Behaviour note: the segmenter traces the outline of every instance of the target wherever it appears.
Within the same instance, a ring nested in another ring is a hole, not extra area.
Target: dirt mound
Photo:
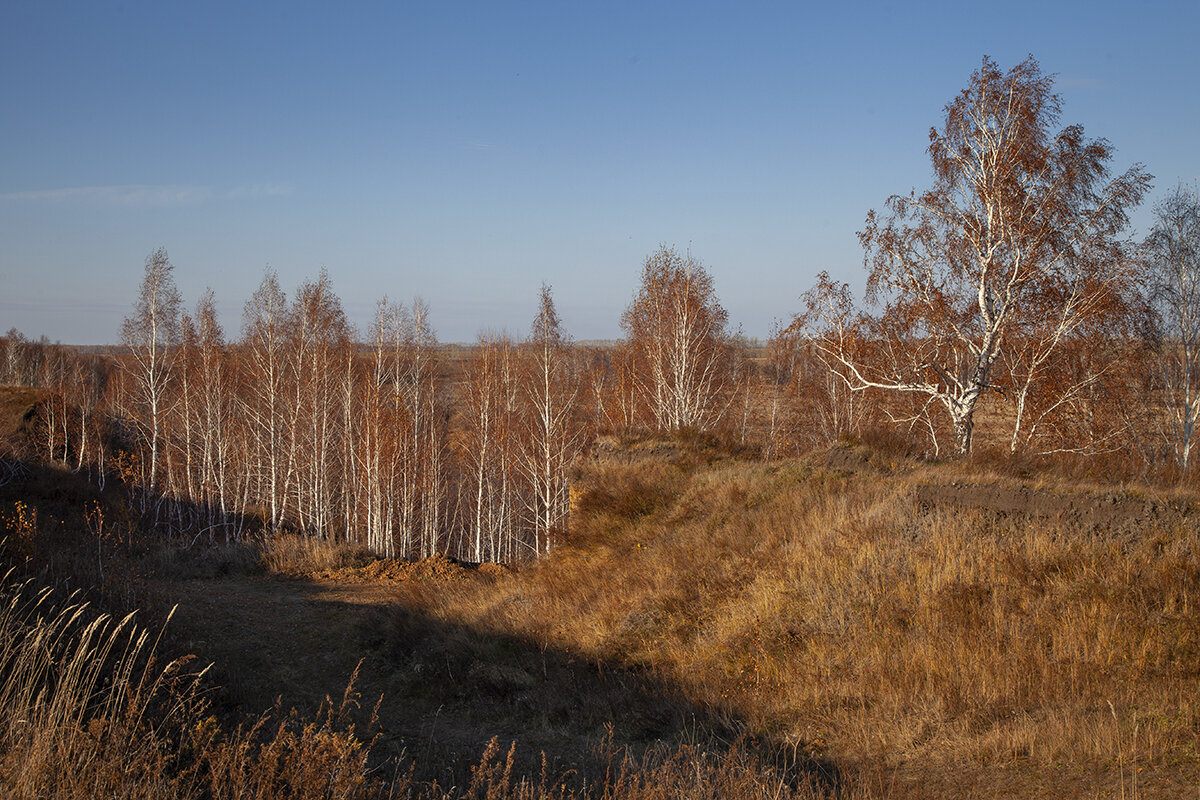
[[[828,469],[854,471],[867,469],[871,466],[868,452],[845,446],[833,446],[816,461],[819,465]]]
[[[480,577],[494,578],[507,573],[508,569],[498,564],[475,564],[460,561],[441,555],[416,561],[408,561],[393,559],[378,559],[365,565],[322,570],[308,575],[314,579],[354,584],[419,581],[458,582]]]
[[[501,564],[489,562],[478,565],[477,570],[477,574],[493,579],[497,579],[511,573],[511,569]]]
[[[593,462],[609,464],[635,464],[656,461],[673,461],[682,455],[683,449],[677,444],[669,440],[654,438],[625,442],[614,436],[604,436],[597,439],[592,446],[589,457]]]
[[[1061,494],[1040,490],[954,482],[949,484],[920,485],[915,488],[915,499],[922,510],[943,506],[984,511],[998,517],[1019,516],[1051,519],[1087,530],[1116,532],[1143,528],[1148,525],[1200,524],[1200,508],[1193,502],[1155,500],[1124,492],[1108,492],[1103,494],[1067,493]]]
[[[0,437],[11,436],[28,427],[37,413],[39,404],[43,402],[47,393],[41,389],[3,385],[0,389]]]

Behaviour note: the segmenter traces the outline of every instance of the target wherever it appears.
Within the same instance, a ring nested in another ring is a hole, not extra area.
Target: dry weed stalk
[[[0,583],[0,782],[5,798],[143,798],[151,800],[170,798],[359,798],[385,796],[387,788],[367,770],[367,746],[356,736],[347,716],[357,701],[350,685],[339,706],[328,702],[322,719],[308,723],[277,710],[227,734],[210,714],[201,689],[202,672],[187,672],[188,657],[161,666],[154,654],[159,640],[135,623],[132,614],[120,619],[98,613],[72,596],[62,600],[53,591],[13,580],[10,572]]]
[[[161,668],[152,656],[157,641],[133,622],[133,615],[118,619],[93,611],[74,596],[61,603],[51,590],[37,588],[30,582],[14,583],[9,573],[4,580],[0,628],[0,772],[13,797],[156,797],[180,780],[163,772],[170,757],[161,735],[186,716],[198,700],[194,675],[185,674],[186,660],[174,661]]]

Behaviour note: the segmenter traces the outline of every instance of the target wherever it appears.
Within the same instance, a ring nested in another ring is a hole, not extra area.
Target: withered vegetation
[[[4,774],[21,796],[87,796],[99,786],[122,796],[234,796],[233,787],[265,797],[403,796],[420,797],[920,797],[1016,794],[1176,796],[1200,776],[1198,716],[1200,640],[1193,612],[1200,595],[1200,496],[1186,489],[1081,481],[997,459],[933,465],[914,458],[894,439],[836,445],[800,459],[764,460],[714,439],[675,437],[612,441],[574,475],[571,527],[550,554],[517,570],[451,561],[393,562],[335,542],[272,538],[255,545],[164,548],[136,532],[107,539],[87,530],[75,476],[33,468],[4,488],[10,559],[67,570],[60,548],[74,541],[76,580],[95,579],[98,604],[132,598],[160,620],[171,601],[183,601],[162,648],[201,657],[167,664],[132,621],[101,620],[74,598],[34,603],[33,587],[7,582]],[[1072,499],[1040,516],[1006,503],[963,503],[983,489]],[[351,674],[358,682],[332,715],[324,698],[341,696]],[[1118,509],[1081,525],[1078,509]]]

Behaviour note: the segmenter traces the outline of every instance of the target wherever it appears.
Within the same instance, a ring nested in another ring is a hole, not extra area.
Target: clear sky
[[[1157,178],[1149,204],[1134,219],[1140,236],[1148,225],[1149,206],[1171,186],[1200,179],[1200,2],[703,3],[231,2],[147,2],[5,2],[0,10],[0,329],[79,344],[113,342],[137,292],[147,254],[166,246],[188,307],[211,285],[228,333],[240,331],[242,306],[270,264],[288,292],[326,267],[353,323],[365,331],[377,299],[425,297],[442,341],[468,341],[484,330],[527,331],[541,282],[550,282],[563,321],[576,339],[615,338],[645,257],[661,242],[687,248],[708,265],[731,319],[752,336],[767,336],[773,319],[787,319],[821,268],[861,286],[864,274],[855,232],[888,195],[928,186],[927,132],[987,53],[1006,69],[1033,53],[1065,101],[1063,119],[1115,144],[1117,171],[1139,161]]]

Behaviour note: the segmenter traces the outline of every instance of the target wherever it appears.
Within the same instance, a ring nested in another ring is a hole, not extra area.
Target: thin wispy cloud
[[[14,192],[0,194],[0,200],[14,202],[59,203],[82,203],[118,206],[168,206],[201,202],[212,196],[212,188],[205,186],[170,184],[166,185],[135,184],[75,187]]]
[[[227,199],[266,199],[288,197],[294,193],[290,184],[278,182],[266,182],[236,186],[222,193],[209,186],[181,184],[127,184],[100,186],[72,187],[0,193],[0,201],[53,204],[84,204],[108,206],[175,206],[201,203],[222,196]]]
[[[1079,89],[1099,91],[1105,91],[1109,89],[1109,84],[1100,79],[1083,75],[1061,75],[1056,77],[1055,84],[1056,88],[1061,89]]]
[[[252,199],[289,197],[294,193],[291,185],[284,183],[271,182],[245,185],[235,187],[227,193],[228,198],[233,199],[248,198]]]
[[[94,302],[84,301],[74,302],[51,300],[0,300],[0,312],[29,312],[46,313],[69,312],[96,312],[111,313],[122,312],[128,309],[130,303],[108,302]]]

